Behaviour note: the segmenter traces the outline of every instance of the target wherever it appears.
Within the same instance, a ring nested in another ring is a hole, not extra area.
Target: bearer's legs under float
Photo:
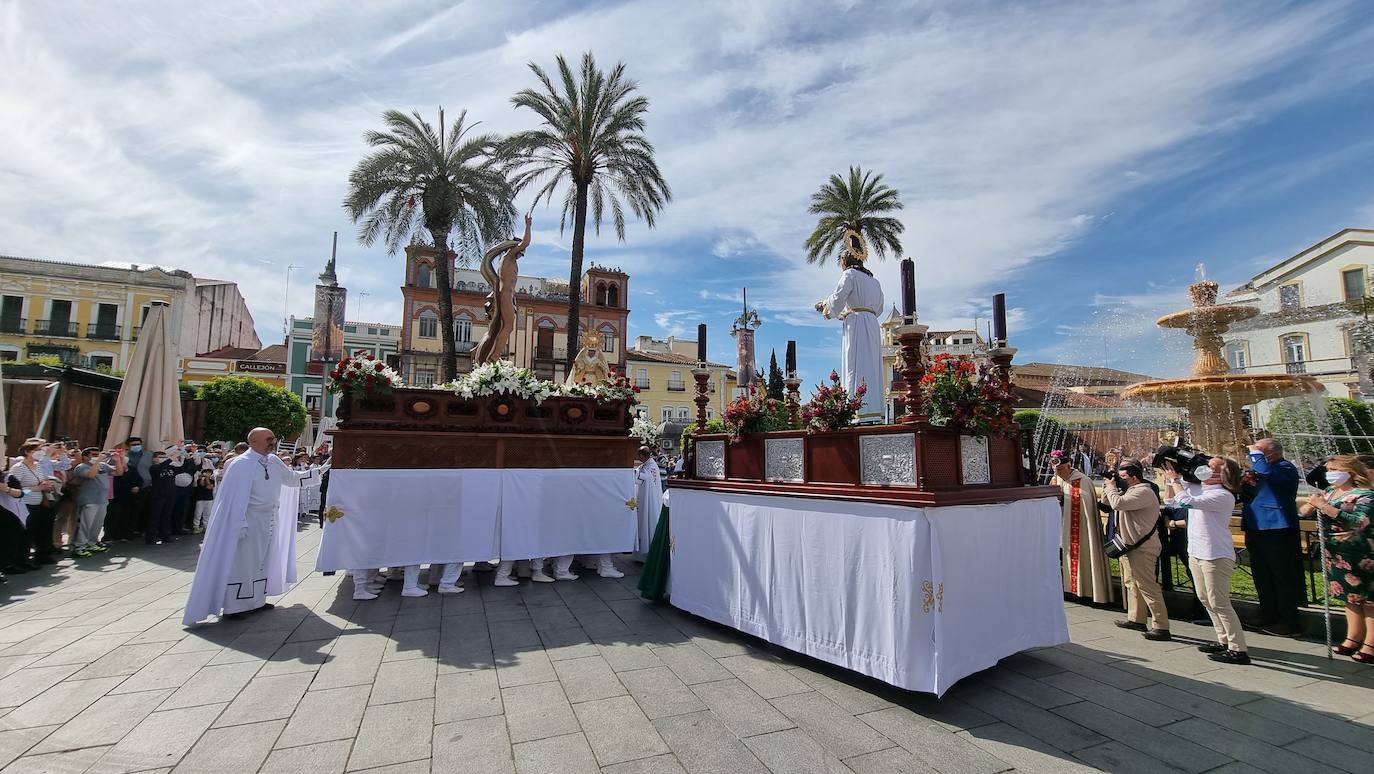
[[[409,565],[404,568],[404,583],[401,594],[405,597],[422,597],[428,594],[427,590],[419,585],[418,581],[420,569],[420,565]]]
[[[442,594],[454,594],[463,592],[464,590],[458,582],[464,566],[462,562],[452,562],[443,565],[443,571],[439,583],[437,591]],[[434,570],[431,565],[431,572]]]

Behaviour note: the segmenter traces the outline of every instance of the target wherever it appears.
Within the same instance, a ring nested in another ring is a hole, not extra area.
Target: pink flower
[[[1348,573],[1345,576],[1346,585],[1353,587],[1357,587],[1361,586],[1361,580],[1358,576]]]
[[[1331,581],[1329,584],[1329,591],[1332,596],[1337,596],[1341,595],[1343,590],[1341,584],[1336,581]]]
[[[1359,566],[1362,571],[1369,572],[1374,572],[1374,558],[1366,558],[1359,561]]]
[[[832,370],[830,374],[830,379],[833,381],[839,381],[839,375],[836,370]]]
[[[1337,569],[1345,570],[1349,570],[1352,568],[1345,559],[1337,556],[1332,562],[1332,566]]]

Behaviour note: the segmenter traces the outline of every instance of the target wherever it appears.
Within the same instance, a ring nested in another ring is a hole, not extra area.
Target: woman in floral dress
[[[1352,455],[1330,457],[1326,466],[1327,492],[1313,494],[1302,510],[1304,515],[1318,515],[1326,531],[1328,558],[1326,577],[1331,597],[1346,601],[1347,637],[1334,651],[1362,663],[1374,663],[1374,521],[1374,498],[1369,469]]]

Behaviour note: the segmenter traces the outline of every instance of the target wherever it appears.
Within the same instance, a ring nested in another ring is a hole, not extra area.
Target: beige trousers
[[[1160,552],[1159,540],[1151,539],[1140,547],[1122,557],[1120,561],[1124,593],[1126,597],[1128,620],[1145,625],[1147,609],[1154,629],[1169,630],[1169,620],[1161,586],[1157,579],[1157,563]]]
[[[1232,650],[1245,651],[1246,647],[1241,623],[1230,601],[1230,580],[1235,564],[1234,558],[1224,558],[1204,560],[1190,557],[1189,562],[1198,599],[1208,611],[1216,631],[1218,642]]]

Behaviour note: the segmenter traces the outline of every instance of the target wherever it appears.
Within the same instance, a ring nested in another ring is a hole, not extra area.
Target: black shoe
[[[1199,652],[1210,654],[1221,653],[1227,650],[1227,646],[1217,643],[1210,643],[1196,647]]]
[[[1116,627],[1124,629],[1143,632],[1147,631],[1145,624],[1131,621],[1124,619],[1119,619],[1112,622]]]
[[[1291,638],[1297,638],[1301,636],[1301,632],[1296,628],[1283,624],[1275,625],[1261,628],[1261,633],[1273,636]]]
[[[1170,631],[1165,629],[1151,629],[1143,633],[1143,637],[1148,640],[1155,641],[1171,641],[1172,637]]]
[[[1246,651],[1228,650],[1221,652],[1215,653],[1208,655],[1209,659],[1216,662],[1239,665],[1249,665],[1251,661]]]
[[[244,618],[247,614],[247,612],[238,612],[234,613],[227,613],[222,616],[222,620],[239,620]]]

